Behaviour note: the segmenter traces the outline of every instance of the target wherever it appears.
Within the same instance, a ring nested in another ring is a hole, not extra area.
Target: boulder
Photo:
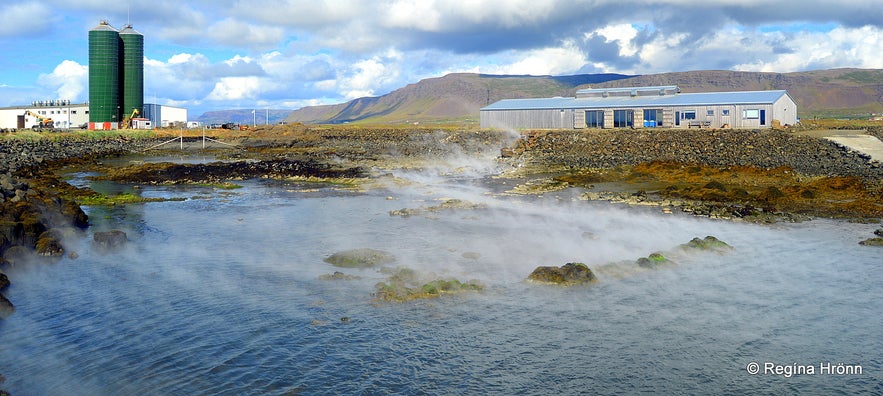
[[[583,263],[568,263],[561,267],[547,266],[537,267],[528,277],[529,280],[544,283],[565,286],[584,284],[595,282],[597,279],[593,272]]]
[[[727,250],[732,248],[729,245],[713,236],[706,236],[703,240],[697,237],[692,239],[691,241],[680,246],[685,249],[710,250]]]
[[[397,260],[394,256],[387,252],[379,250],[367,248],[343,251],[335,253],[324,259],[325,262],[338,267],[349,268],[367,268],[392,263]]]
[[[110,230],[112,231],[100,232],[95,232],[93,239],[93,244],[100,249],[109,250],[117,249],[125,246],[128,241],[126,233],[120,230]]]
[[[652,254],[647,257],[643,257],[637,260],[638,267],[646,268],[655,268],[661,265],[672,262],[661,253],[657,252]]]
[[[40,256],[59,257],[63,256],[65,252],[61,243],[62,235],[62,231],[58,229],[51,229],[42,233],[36,243],[36,254]]]
[[[859,242],[860,245],[865,246],[876,246],[883,247],[883,237],[876,237],[874,238],[870,238],[863,241]]]

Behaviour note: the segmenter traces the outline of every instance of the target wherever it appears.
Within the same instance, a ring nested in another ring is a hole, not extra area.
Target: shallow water
[[[430,174],[398,174],[398,182],[367,192],[342,191],[329,186],[261,180],[245,181],[241,189],[225,191],[204,187],[145,187],[137,191],[146,196],[187,197],[186,201],[87,209],[92,225],[83,238],[68,242],[79,258],[6,270],[14,284],[6,293],[18,310],[0,324],[0,373],[8,379],[0,387],[16,395],[79,394],[613,394],[651,392],[660,394],[781,393],[859,394],[883,392],[883,283],[883,250],[858,246],[877,226],[822,220],[798,224],[764,226],[662,214],[655,210],[579,201],[573,191],[533,198],[492,195],[485,176],[434,172]],[[485,291],[398,304],[374,303],[373,285],[385,278],[377,269],[343,269],[361,280],[325,282],[318,277],[340,270],[322,261],[332,253],[353,248],[378,248],[397,256],[396,265],[485,284]],[[599,282],[588,287],[556,288],[523,282],[536,265],[563,265],[575,260],[598,269]],[[730,253],[674,254],[675,265],[648,271],[610,262],[630,261],[711,234],[735,247]],[[445,211],[408,217],[389,216],[390,210],[433,206],[450,197],[488,205],[483,209]],[[109,229],[125,229],[131,242],[123,251],[102,254],[91,247],[91,233]],[[790,367],[814,366],[814,374],[787,375],[764,372],[764,363]],[[861,366],[862,374],[822,374],[820,364]],[[752,362],[760,363],[761,373],[753,376],[745,368]]]

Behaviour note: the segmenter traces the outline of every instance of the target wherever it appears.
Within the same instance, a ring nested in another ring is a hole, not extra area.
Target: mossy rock
[[[759,198],[764,201],[770,202],[775,201],[786,196],[781,190],[774,186],[770,186],[761,193],[760,192]]]
[[[661,253],[657,252],[645,257],[641,258],[637,260],[637,264],[641,267],[646,268],[654,268],[658,266],[663,264],[670,263],[670,260]]]
[[[706,236],[704,239],[696,238],[685,244],[681,245],[681,247],[687,249],[710,250],[718,250],[731,249],[730,245],[729,245],[713,236]]]
[[[387,252],[379,250],[367,248],[343,251],[335,253],[324,259],[325,262],[338,267],[349,268],[369,268],[392,263],[397,260],[394,256]]]
[[[565,286],[584,284],[590,283],[596,281],[597,279],[593,272],[584,263],[568,263],[561,267],[547,266],[541,266],[536,268],[528,277],[529,280],[542,283]]]
[[[357,280],[361,279],[361,277],[353,275],[344,274],[343,272],[336,271],[332,274],[324,274],[319,277],[319,279],[324,280],[342,280],[344,281]]]
[[[717,190],[722,192],[726,192],[727,188],[721,182],[714,180],[713,180],[703,186],[707,189]]]
[[[872,246],[883,247],[883,237],[876,237],[874,238],[870,238],[863,241],[859,242],[860,245],[865,246]]]
[[[474,280],[465,282],[450,278],[446,279],[440,278],[423,283],[418,275],[414,270],[407,268],[399,268],[391,272],[385,282],[378,282],[375,286],[374,296],[378,301],[397,302],[411,301],[416,299],[435,298],[445,294],[456,293],[468,291],[481,291],[485,287],[479,282]]]

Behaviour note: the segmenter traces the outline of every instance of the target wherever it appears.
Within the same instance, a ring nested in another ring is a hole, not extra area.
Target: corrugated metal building
[[[784,90],[694,93],[681,93],[677,86],[588,89],[577,91],[576,97],[564,98],[505,99],[480,109],[480,123],[483,128],[538,129],[627,128],[644,128],[659,127],[682,128],[698,127],[769,128],[776,121],[783,125],[792,125],[798,122],[796,101]]]

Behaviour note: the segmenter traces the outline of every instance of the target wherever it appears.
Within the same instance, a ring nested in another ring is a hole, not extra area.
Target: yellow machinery
[[[54,128],[54,123],[52,119],[44,117],[29,110],[27,110],[24,115],[27,116],[32,116],[37,119],[37,123],[32,126],[33,131],[41,131],[45,128],[50,129]]]
[[[134,108],[131,114],[126,116],[123,120],[123,121],[120,127],[123,129],[131,129],[132,127],[132,120],[141,113],[139,111],[137,108]]]

